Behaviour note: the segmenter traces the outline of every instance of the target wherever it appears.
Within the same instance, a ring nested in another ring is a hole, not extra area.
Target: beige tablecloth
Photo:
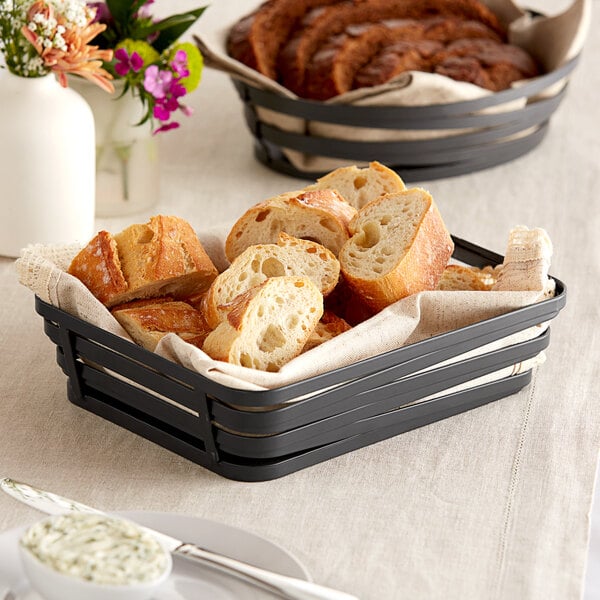
[[[227,480],[68,403],[64,376],[55,362],[54,347],[44,335],[40,318],[34,313],[32,293],[18,285],[11,260],[0,258],[0,473],[69,495],[107,510],[156,510],[199,516],[248,529],[285,546],[303,562],[317,582],[354,593],[363,600],[428,599],[579,599],[582,593],[594,476],[600,442],[600,414],[597,385],[600,380],[600,316],[596,291],[600,275],[600,143],[597,136],[600,116],[595,90],[600,89],[600,38],[592,34],[563,105],[553,118],[548,135],[538,148],[515,162],[466,176],[421,184],[433,194],[452,233],[501,253],[509,230],[515,223],[547,229],[555,246],[551,272],[568,284],[568,303],[553,325],[546,363],[536,370],[533,383],[520,393],[459,416],[396,437],[271,482],[247,484]],[[255,161],[235,90],[223,74],[207,71],[199,92],[192,97],[195,115],[161,139],[161,204],[140,216],[99,220],[97,225],[114,231],[157,212],[179,214],[201,229],[233,221],[245,207],[276,193],[297,187],[299,182],[270,171]],[[0,532],[38,519],[38,513],[0,494]],[[208,10],[197,28],[215,26]],[[593,12],[592,32],[600,29],[600,12]],[[192,5],[188,0],[168,3],[180,9]],[[1,195],[0,202],[16,201]]]

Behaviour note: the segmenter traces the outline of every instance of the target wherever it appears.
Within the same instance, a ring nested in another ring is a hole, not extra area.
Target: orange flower
[[[96,46],[87,45],[90,41],[106,28],[106,24],[92,23],[93,14],[84,28],[78,27],[68,24],[62,15],[56,15],[53,6],[43,1],[37,1],[30,8],[27,15],[29,23],[34,22],[37,14],[46,22],[55,19],[56,25],[52,35],[52,39],[38,35],[27,26],[23,26],[21,30],[26,39],[32,44],[42,59],[45,66],[55,72],[59,82],[63,87],[67,87],[67,73],[77,74],[91,81],[109,93],[114,92],[114,85],[110,82],[112,75],[102,68],[102,62],[112,60],[113,50],[101,50]],[[55,44],[55,38],[58,34],[62,39],[60,44]]]

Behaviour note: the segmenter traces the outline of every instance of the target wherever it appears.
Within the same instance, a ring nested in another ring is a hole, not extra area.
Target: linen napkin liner
[[[260,390],[279,387],[357,362],[366,358],[538,302],[553,294],[553,281],[548,275],[552,246],[544,230],[519,227],[511,232],[504,264],[496,269],[499,273],[495,290],[486,292],[472,291],[427,291],[404,298],[348,331],[292,360],[275,373],[260,371],[213,360],[201,350],[185,342],[176,334],[168,334],[158,344],[155,352],[222,384],[239,389]],[[32,245],[25,248],[16,263],[19,281],[43,300],[114,334],[131,339],[106,307],[100,303],[80,281],[66,272],[71,261],[82,245],[57,246]],[[223,239],[212,231],[199,236],[209,256],[223,269]],[[542,329],[531,327],[520,339],[541,334]],[[516,342],[512,335],[504,345]]]

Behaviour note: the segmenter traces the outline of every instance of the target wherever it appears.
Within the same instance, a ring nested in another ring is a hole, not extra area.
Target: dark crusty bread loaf
[[[497,17],[483,4],[477,0],[371,0],[355,1],[350,0],[314,9],[306,14],[290,39],[282,49],[277,66],[282,83],[289,89],[301,96],[306,96],[305,80],[307,67],[319,48],[331,37],[341,33],[350,25],[372,22],[379,22],[389,19],[421,19],[440,15],[447,16],[455,16],[480,21],[504,37],[505,32]]]
[[[229,32],[227,40],[227,51],[230,56],[272,79],[276,79],[276,61],[280,48],[288,38],[297,21],[309,10],[318,6],[332,3],[337,0],[269,0],[261,5],[252,13],[248,15],[235,24]]]
[[[324,296],[328,295],[337,284],[340,270],[339,262],[332,252],[318,243],[289,236],[281,231],[276,244],[261,244],[251,246],[234,259],[231,265],[215,279],[204,298],[202,306],[208,323],[213,329],[225,319],[234,299],[251,288],[260,284],[270,277],[287,276],[301,276],[310,278],[317,286]]]
[[[433,60],[433,72],[458,80],[470,82],[493,91],[498,91],[508,88],[512,82],[533,77],[539,74],[539,70],[535,62],[530,55],[520,48],[515,46],[501,43],[486,39],[463,39],[452,42],[443,50],[437,53]]]
[[[357,211],[334,190],[325,189],[308,191],[295,191],[279,195],[253,206],[242,215],[233,226],[228,235],[225,244],[225,254],[230,262],[248,247],[254,245],[276,243],[282,230],[293,237],[313,240],[326,247],[336,255],[349,236],[348,224]]]
[[[352,88],[370,87],[385,83],[404,72],[411,70],[428,71],[433,71],[433,57],[449,43],[459,39],[471,39],[482,38],[500,42],[501,38],[497,32],[479,21],[459,19],[455,17],[436,17],[421,20],[422,34],[421,38],[414,41],[400,35],[386,44],[380,47],[378,52],[372,55],[356,73]]]
[[[353,236],[343,247],[339,255],[342,272],[347,283],[375,310],[380,310],[403,297],[426,290],[432,290],[436,288],[454,248],[451,237],[430,194],[418,187],[393,194],[387,194],[363,207],[349,225]]]
[[[341,167],[332,171],[304,189],[308,191],[327,189],[335,190],[352,206],[358,210],[372,200],[386,193],[390,193],[406,189],[403,181],[397,173],[376,161],[372,161],[367,167],[361,168],[355,166]]]
[[[384,48],[356,73],[353,83],[353,88],[371,87],[388,82],[402,73],[409,71],[432,71],[432,57],[444,47],[442,43],[438,41],[424,39],[412,41],[398,41]]]
[[[406,71],[416,70],[434,73],[496,91],[504,90],[516,81],[539,75],[539,66],[524,50],[507,44],[506,30],[496,15],[480,0],[297,0],[269,0],[252,14],[240,20],[230,31],[227,51],[235,58],[282,84],[300,96],[316,100],[327,100],[354,89],[373,86],[388,82]]]
[[[340,34],[328,38],[319,48],[310,60],[306,68],[303,95],[312,99],[325,100],[355,88],[376,85],[368,80],[366,74],[360,71],[364,69],[380,82],[386,82],[399,73],[410,70],[431,71],[430,58],[437,52],[443,49],[445,44],[455,40],[467,38],[485,38],[500,42],[501,38],[497,32],[479,21],[466,20],[451,16],[425,19],[395,19],[349,26]]]
[[[105,231],[99,232],[89,244],[73,259],[68,272],[81,280],[102,303],[109,307],[134,299],[172,295],[179,299],[208,288],[218,273],[189,223],[178,217],[158,215],[153,217],[145,224],[136,224],[113,236]]]
[[[461,39],[490,39],[497,42],[503,42],[505,38],[495,29],[478,20],[460,18],[452,16],[444,16],[421,20],[424,30],[422,39],[433,40],[446,43]]]
[[[111,312],[136,343],[149,350],[153,351],[160,340],[169,333],[175,333],[189,343],[201,348],[210,330],[205,320],[200,312],[185,302],[176,301],[171,298],[159,298],[139,301],[134,301],[114,307]]]
[[[315,284],[308,278],[283,276],[271,278],[237,297],[225,321],[221,323],[207,337],[202,348],[211,358],[250,368],[271,371],[276,371],[291,359],[300,354],[323,313],[323,298]]]
[[[312,99],[325,100],[346,92],[352,89],[356,73],[384,46],[397,39],[412,40],[420,39],[423,34],[423,27],[418,20],[390,20],[379,23],[366,23],[347,27],[344,32],[329,38],[316,52],[307,64],[303,95]]]

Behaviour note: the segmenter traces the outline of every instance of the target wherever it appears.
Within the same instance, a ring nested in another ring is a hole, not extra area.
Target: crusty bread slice
[[[395,40],[417,40],[422,38],[424,27],[419,20],[409,19],[398,19],[379,22],[369,22],[347,27],[343,33],[329,37],[308,62],[305,74],[305,97],[317,100],[326,100],[351,90],[355,75],[362,66],[369,62],[370,58],[383,46]]]
[[[281,230],[295,237],[316,241],[330,250],[337,256],[339,250],[349,237],[348,224],[357,212],[334,190],[326,189],[310,191],[294,191],[282,194],[253,206],[244,213],[233,226],[225,242],[225,253],[230,263],[251,245],[276,243]]]
[[[490,291],[496,279],[491,267],[483,269],[456,264],[452,264],[445,267],[438,285],[438,290],[455,291],[467,290],[476,291]]]
[[[116,241],[109,232],[102,230],[74,257],[68,269],[68,273],[79,279],[101,303],[107,305],[117,303],[127,293],[129,286],[123,274],[119,257]]]
[[[283,277],[271,278],[242,294],[235,300],[226,320],[221,323],[207,336],[202,349],[214,359],[255,369],[270,371],[275,371],[301,353],[307,341],[323,314],[323,298],[317,287],[308,277]]]
[[[68,272],[81,280],[105,306],[110,307],[136,299],[171,295],[180,298],[206,290],[217,276],[218,272],[189,223],[178,217],[158,215],[151,218],[148,223],[132,225],[114,236],[102,230],[76,256],[69,267]]]
[[[326,4],[330,4],[338,0],[269,0],[264,2],[252,13],[243,18],[232,27],[227,37],[227,50],[232,57],[272,79],[276,79],[276,60],[281,47],[287,39],[298,20],[302,18],[307,11],[315,7]]]
[[[284,232],[280,232],[277,244],[262,244],[251,246],[234,259],[231,265],[214,280],[202,303],[207,322],[213,329],[226,318],[231,303],[235,298],[249,289],[260,284],[269,277],[284,276],[308,276],[317,286],[324,296],[328,295],[337,284],[340,270],[339,262],[332,252],[318,243],[293,237]]]
[[[201,347],[210,330],[201,313],[185,302],[168,299],[157,298],[143,301],[138,300],[119,305],[111,310],[112,314],[128,333],[135,342],[147,349],[153,351],[160,340],[169,333],[176,333],[186,341],[195,345]]]
[[[316,326],[303,348],[303,353],[351,329],[352,327],[346,321],[329,310],[325,310],[321,319]]]
[[[364,206],[350,225],[353,235],[340,252],[339,258],[343,275],[350,286],[357,291],[373,309],[379,310],[404,297],[421,291],[435,289],[452,253],[454,245],[431,195],[423,189],[414,188],[405,191],[385,195]]]
[[[478,0],[382,0],[354,1],[349,0],[337,2],[330,6],[319,7],[308,12],[299,23],[286,43],[282,46],[278,61],[279,76],[284,86],[300,96],[306,96],[305,84],[307,67],[315,53],[333,36],[341,33],[350,25],[364,23],[377,23],[390,19],[419,19],[437,16],[452,16],[480,21],[504,36],[504,29],[496,15],[484,4]]]
[[[362,168],[354,166],[339,168],[318,179],[316,183],[308,186],[304,190],[311,190],[334,189],[352,206],[358,210],[366,204],[384,194],[406,190],[405,184],[397,173],[376,161],[372,161],[368,167]]]
[[[431,62],[436,53],[444,48],[443,43],[433,40],[424,39],[420,40],[406,41],[401,40],[386,46],[357,72],[354,81],[354,88],[371,87],[385,83],[407,71],[431,71]]]
[[[179,217],[159,215],[152,217],[147,224],[134,224],[114,236],[117,243],[123,273],[129,285],[128,291],[119,298],[112,300],[107,306],[133,299],[170,295],[180,299],[208,288],[216,276],[218,272],[189,223]]]

